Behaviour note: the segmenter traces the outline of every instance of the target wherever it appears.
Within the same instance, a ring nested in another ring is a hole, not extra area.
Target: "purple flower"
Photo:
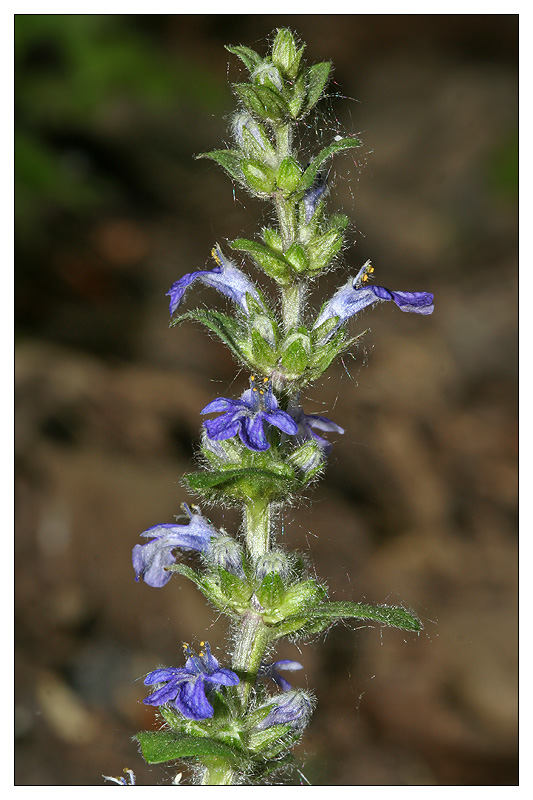
[[[392,291],[381,286],[367,285],[369,274],[373,272],[373,268],[368,260],[361,269],[355,279],[350,279],[347,284],[339,289],[323,307],[313,327],[315,329],[331,318],[338,317],[336,325],[323,337],[323,341],[327,341],[345,321],[367,307],[379,301],[393,301],[402,311],[426,315],[432,313],[434,309],[433,302],[434,298],[433,294],[426,292],[412,292]]]
[[[305,193],[302,200],[304,207],[304,213],[305,224],[309,224],[309,223],[314,215],[320,199],[327,189],[327,176],[320,176],[316,182]]]
[[[204,518],[199,511],[191,511],[187,505],[183,504],[183,508],[189,519],[188,524],[166,523],[153,526],[142,533],[141,536],[151,537],[151,541],[143,545],[138,544],[133,548],[132,559],[137,581],[142,576],[147,584],[155,588],[159,588],[163,586],[170,580],[172,573],[165,569],[175,563],[176,559],[172,552],[174,548],[189,550],[205,551],[209,546],[211,539],[220,535],[218,531],[208,522]]]
[[[126,768],[123,773],[127,773],[128,779],[122,776],[118,777],[102,776],[105,780],[111,781],[119,785],[129,786],[135,786],[136,782],[135,775],[132,770]]]
[[[248,449],[258,452],[267,450],[270,446],[265,434],[264,427],[265,423],[272,425],[289,435],[295,435],[298,431],[298,426],[289,414],[279,409],[277,400],[272,391],[271,383],[266,377],[260,385],[254,375],[250,377],[250,388],[244,392],[240,399],[218,398],[207,405],[200,413],[205,414],[216,412],[223,412],[218,418],[204,421],[204,425],[208,437],[213,440],[224,440],[238,435],[243,443]]]
[[[258,671],[258,677],[270,677],[278,684],[283,691],[288,691],[292,688],[288,681],[282,676],[280,675],[278,670],[296,671],[302,669],[302,665],[298,662],[290,660],[281,660],[274,663],[261,666]]]
[[[257,725],[257,730],[264,730],[275,725],[281,725],[290,723],[292,728],[296,730],[302,730],[306,726],[312,711],[312,704],[308,695],[301,691],[293,690],[285,693],[273,699],[270,704],[271,710],[267,716]]]
[[[332,444],[322,437],[317,434],[314,429],[342,434],[345,432],[343,428],[327,418],[321,415],[305,414],[301,407],[294,407],[289,409],[290,414],[298,425],[298,430],[297,439],[300,441],[316,440],[328,455],[331,450]]]
[[[159,706],[169,704],[188,719],[192,719],[198,721],[212,717],[214,713],[213,707],[207,698],[206,693],[210,694],[220,686],[232,686],[239,683],[239,678],[235,673],[227,669],[220,668],[217,659],[212,656],[208,642],[200,644],[205,649],[197,655],[185,644],[185,652],[189,657],[184,668],[166,668],[158,669],[148,674],[144,680],[144,685],[163,684],[143,701],[146,705]]]
[[[218,265],[212,270],[200,270],[186,274],[172,285],[170,289],[166,294],[170,297],[170,315],[172,316],[179,306],[187,289],[194,281],[198,280],[206,285],[216,289],[239,305],[245,313],[249,314],[246,295],[251,295],[263,308],[264,306],[257,289],[250,279],[230,261],[225,259],[218,244],[212,249],[212,255]]]

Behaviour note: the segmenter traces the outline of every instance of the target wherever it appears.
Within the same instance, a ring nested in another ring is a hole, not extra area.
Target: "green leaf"
[[[141,747],[142,753],[146,761],[151,764],[172,761],[177,759],[190,757],[201,758],[205,756],[222,756],[234,765],[238,765],[242,760],[234,751],[232,747],[209,737],[197,737],[165,731],[143,731],[138,733],[136,737]]]
[[[207,158],[214,161],[220,165],[231,177],[243,184],[242,163],[242,155],[240,151],[226,149],[228,150],[217,150],[199,154],[194,158],[199,159]]]
[[[291,491],[295,478],[294,469],[280,462],[278,472],[270,469],[252,468],[223,469],[204,472],[191,473],[184,475],[182,480],[192,489],[207,498],[218,498],[228,502],[232,500],[239,502],[261,498],[278,499],[285,498]]]
[[[277,354],[257,330],[253,329],[252,328],[251,335],[253,359],[257,366],[264,372],[273,366],[276,362]]]
[[[241,343],[248,335],[234,318],[213,309],[204,310],[200,309],[194,309],[173,319],[170,324],[172,326],[179,324],[186,320],[190,319],[200,322],[219,337],[224,344],[228,347],[238,360],[246,362],[246,357],[241,347]]]
[[[342,247],[343,241],[343,236],[338,230],[333,229],[327,231],[319,236],[312,238],[307,247],[307,253],[309,260],[309,273],[313,275],[325,268]]]
[[[419,619],[413,614],[398,606],[376,606],[342,601],[323,604],[314,607],[310,615],[313,621],[320,622],[327,624],[343,619],[373,620],[392,627],[418,632],[424,629]]]
[[[304,109],[304,113],[308,113],[320,98],[328,81],[332,65],[330,62],[322,62],[313,65],[309,68],[307,78],[307,97]]]
[[[222,592],[216,581],[211,578],[208,574],[202,574],[192,569],[186,565],[177,563],[167,568],[171,572],[175,572],[188,578],[195,583],[197,587],[208,600],[214,604],[217,608],[226,610],[228,605],[227,598]]]
[[[276,177],[274,172],[271,168],[259,161],[252,159],[243,159],[241,163],[242,174],[246,185],[254,192],[261,194],[269,194],[274,190],[276,183]]]
[[[256,92],[265,109],[266,118],[277,121],[283,120],[289,116],[289,109],[286,102],[276,89],[263,85],[255,87]]]
[[[231,247],[236,250],[249,253],[253,258],[257,265],[268,275],[282,285],[287,285],[292,279],[292,271],[290,265],[281,254],[261,243],[243,238],[239,238],[230,243]]]
[[[234,46],[228,45],[224,47],[231,53],[237,56],[244,64],[251,74],[263,61],[263,60],[257,52],[250,48],[243,46]]]
[[[285,119],[288,115],[289,110],[286,102],[277,91],[267,86],[262,85],[252,86],[247,83],[240,83],[238,84],[233,84],[233,89],[249,111],[262,119],[278,121]]]
[[[290,379],[294,379],[301,376],[304,372],[309,364],[309,349],[305,347],[308,342],[308,336],[306,341],[305,337],[295,334],[295,338],[290,343],[284,350],[281,357],[281,362],[286,375]]]
[[[275,572],[271,572],[266,575],[256,593],[258,599],[261,605],[266,609],[276,608],[285,593],[285,588],[282,580],[279,574]]]
[[[302,70],[294,82],[288,102],[290,113],[295,120],[299,115],[305,100],[307,92],[306,83],[306,71]]]
[[[276,177],[277,186],[288,194],[294,191],[298,185],[302,175],[302,169],[295,159],[291,158],[285,158],[280,165]]]
[[[309,267],[309,263],[306,252],[302,245],[295,241],[287,250],[285,256],[286,258],[297,272],[304,272]]]
[[[362,146],[362,142],[355,137],[347,137],[333,142],[328,146],[319,152],[319,153],[311,162],[305,171],[298,187],[298,191],[305,191],[311,187],[322,164],[336,153],[344,150]]]
[[[220,566],[218,570],[220,581],[220,585],[221,589],[224,594],[232,604],[239,603],[246,603],[250,598],[252,592],[248,584],[235,575],[227,571]]]

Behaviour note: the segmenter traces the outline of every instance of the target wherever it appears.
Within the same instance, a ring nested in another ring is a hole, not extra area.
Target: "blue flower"
[[[317,434],[314,429],[342,434],[345,432],[343,428],[324,416],[304,413],[302,407],[293,407],[288,410],[298,426],[297,440],[304,441],[314,440],[318,442],[327,455],[331,450],[332,444],[322,437]]]
[[[304,208],[304,214],[305,224],[309,224],[309,223],[314,215],[320,199],[327,189],[327,176],[319,176],[313,185],[305,193],[302,200]]]
[[[170,315],[172,316],[179,306],[187,289],[194,281],[198,280],[206,285],[216,289],[239,305],[248,316],[249,312],[246,295],[251,295],[264,309],[264,305],[257,289],[250,279],[230,261],[225,259],[218,244],[212,249],[212,255],[218,265],[212,270],[200,270],[186,274],[172,285],[170,289],[166,294],[170,297]]]
[[[128,785],[135,786],[136,782],[135,775],[132,770],[126,768],[124,771],[128,776],[128,779],[122,776],[118,777],[102,776],[105,780],[111,781],[119,785],[123,785],[128,786]]]
[[[272,425],[289,435],[295,435],[298,431],[298,426],[289,414],[279,409],[277,400],[272,391],[271,382],[265,378],[262,384],[257,385],[257,380],[255,376],[251,376],[249,389],[244,392],[240,399],[218,398],[207,405],[200,413],[205,414],[216,412],[223,412],[218,418],[204,421],[204,425],[208,437],[213,440],[224,440],[238,435],[243,443],[248,449],[258,452],[268,450],[271,445],[267,440],[264,428],[265,423]]]
[[[368,277],[374,270],[368,260],[361,269],[355,279],[350,279],[347,284],[339,289],[323,307],[313,327],[315,329],[331,318],[338,317],[337,324],[323,337],[322,341],[327,341],[345,321],[367,307],[379,301],[393,301],[402,311],[426,315],[432,313],[434,309],[433,302],[434,298],[433,294],[426,292],[412,292],[392,291],[381,286],[367,285]]]
[[[191,511],[187,505],[183,504],[183,508],[189,519],[188,524],[160,524],[152,527],[143,532],[140,536],[151,537],[151,541],[143,545],[138,544],[133,548],[132,559],[137,582],[141,576],[147,584],[155,588],[159,588],[163,586],[170,580],[172,573],[165,569],[175,563],[176,559],[172,552],[174,548],[202,551],[208,550],[211,539],[220,535],[218,531],[196,510]]]
[[[290,660],[281,660],[274,663],[265,665],[261,665],[258,671],[258,677],[270,677],[278,684],[283,691],[287,692],[292,688],[288,681],[283,676],[279,674],[279,670],[296,671],[302,669],[302,665],[298,662]]]
[[[271,710],[265,718],[256,726],[258,730],[264,730],[275,725],[281,725],[290,723],[292,728],[296,730],[302,730],[306,726],[312,711],[312,704],[308,694],[298,690],[293,690],[280,695],[272,700],[268,705],[271,706]]]
[[[169,704],[188,719],[192,719],[198,721],[212,717],[214,713],[213,707],[207,698],[206,693],[210,694],[220,686],[232,686],[239,683],[239,677],[231,670],[220,668],[217,659],[212,656],[208,642],[200,643],[204,650],[196,656],[188,646],[184,644],[185,652],[189,657],[184,668],[166,668],[158,669],[148,674],[144,680],[144,685],[163,684],[143,701],[146,705],[159,706]]]

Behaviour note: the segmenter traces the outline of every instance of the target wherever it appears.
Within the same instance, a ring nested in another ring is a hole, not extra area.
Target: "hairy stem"
[[[246,546],[254,561],[269,550],[270,531],[270,504],[268,500],[256,500],[247,502],[245,509],[245,526]]]
[[[213,757],[212,758],[204,757],[203,761],[205,769],[200,785],[233,785],[234,770],[224,759]]]
[[[250,698],[250,694],[255,685],[259,668],[270,640],[270,630],[263,622],[261,616],[253,612],[249,612],[243,617],[239,631],[233,656],[232,669],[238,673],[241,679],[237,688],[240,701],[241,710],[246,711]]]

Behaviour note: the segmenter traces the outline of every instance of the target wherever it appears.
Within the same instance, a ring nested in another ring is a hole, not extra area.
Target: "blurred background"
[[[322,299],[371,257],[377,282],[393,289],[434,291],[437,300],[433,317],[406,315],[387,303],[352,322],[353,332],[369,328],[363,346],[337,363],[304,400],[307,412],[326,413],[347,430],[336,442],[324,481],[280,521],[279,539],[290,549],[309,550],[315,573],[329,584],[332,599],[404,604],[419,614],[426,628],[420,636],[356,623],[334,627],[324,639],[300,647],[285,643],[277,654],[305,664],[293,683],[316,691],[318,703],[312,724],[296,754],[310,783],[326,785],[511,785],[517,783],[516,303],[517,295],[517,15],[16,15],[16,717],[18,785],[94,785],[130,766],[141,785],[169,783],[177,768],[145,765],[131,736],[156,724],[140,677],[158,665],[179,665],[182,642],[208,638],[219,659],[224,657],[227,631],[192,585],[176,577],[161,591],[134,582],[130,555],[141,531],[156,523],[172,521],[182,501],[195,501],[180,485],[180,476],[193,467],[202,407],[216,396],[240,393],[246,384],[225,348],[192,323],[169,331],[167,291],[174,279],[207,263],[212,245],[241,235],[252,238],[269,217],[265,205],[252,200],[215,165],[192,157],[229,141],[228,123],[236,104],[227,81],[239,81],[242,69],[223,44],[244,44],[266,52],[265,40],[277,26],[290,26],[307,44],[307,63],[332,59],[335,68],[328,99],[300,133],[304,158],[339,134],[360,133],[364,148],[336,158],[330,175],[331,209],[347,212],[353,223],[339,268],[319,283]],[[239,523],[236,513],[213,510],[209,517],[235,531]],[[196,289],[188,304],[224,302],[208,289]]]

